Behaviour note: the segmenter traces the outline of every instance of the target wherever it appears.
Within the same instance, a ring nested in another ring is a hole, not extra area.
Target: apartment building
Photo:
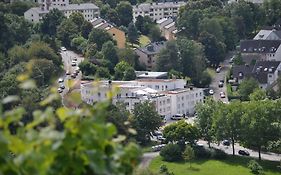
[[[160,29],[162,36],[163,36],[168,40],[172,40],[176,39],[176,35],[178,32],[177,28],[176,27],[175,20],[173,18],[167,17],[169,18],[163,18],[155,22],[158,24],[158,25]]]
[[[81,96],[82,100],[89,104],[94,104],[95,102],[107,100],[109,91],[115,91],[115,94],[112,99],[112,103],[114,104],[122,102],[126,105],[126,109],[132,112],[136,104],[141,103],[145,101],[149,101],[154,104],[156,110],[159,114],[164,116],[169,117],[176,114],[190,114],[194,113],[196,104],[203,102],[204,97],[203,93],[203,89],[193,88],[185,88],[185,81],[181,79],[139,79],[141,80],[127,81],[101,81],[97,83],[89,82],[85,83],[81,83]]]
[[[140,63],[146,66],[146,69],[150,71],[155,69],[156,67],[156,63],[157,55],[160,51],[166,47],[166,42],[162,41],[161,42],[157,42],[151,43],[143,47],[140,47],[135,50],[135,53],[140,57],[138,58]]]
[[[144,3],[137,5],[133,6],[133,21],[135,22],[138,16],[148,16],[152,19],[156,21],[166,17],[177,17],[180,7],[185,5],[187,3],[183,1],[181,1],[177,2],[177,1],[173,2],[158,2],[148,3]]]
[[[24,17],[29,21],[36,23],[42,20],[43,16],[48,13],[49,13],[50,10],[55,8],[63,12],[66,17],[69,17],[72,13],[77,12],[81,13],[84,16],[85,20],[89,21],[93,19],[98,16],[99,16],[99,9],[95,4],[91,3],[73,4],[69,4],[69,0],[38,0],[39,6],[40,7],[34,7],[28,10],[24,13]]]
[[[125,48],[126,39],[125,34],[125,32],[121,30],[114,25],[103,19],[99,17],[96,17],[90,21],[92,24],[94,28],[101,29],[107,31],[113,38],[116,41],[118,49],[119,48]]]

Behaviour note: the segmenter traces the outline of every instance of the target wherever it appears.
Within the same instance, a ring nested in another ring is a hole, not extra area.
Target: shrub
[[[211,153],[209,149],[203,147],[197,146],[196,146],[192,149],[194,149],[196,159],[197,158],[210,158],[211,157]]]
[[[262,166],[258,164],[259,163],[254,160],[250,160],[248,164],[248,168],[250,168],[252,173],[255,174],[261,174],[263,170]]]
[[[177,161],[181,160],[181,151],[180,147],[176,144],[169,144],[165,146],[160,152],[160,156],[162,156],[165,161],[171,161],[169,162]]]
[[[159,173],[162,175],[174,175],[174,173],[173,172],[169,172],[168,168],[167,167],[167,166],[162,164],[160,167]]]
[[[212,150],[211,148],[211,158],[221,160],[221,159],[225,159],[227,156],[227,155],[224,151],[217,149],[213,148]]]

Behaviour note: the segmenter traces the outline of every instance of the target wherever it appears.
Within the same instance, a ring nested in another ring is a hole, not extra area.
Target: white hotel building
[[[186,5],[186,2],[182,1],[178,1],[174,2],[163,2],[143,3],[138,5],[134,5],[133,8],[133,21],[135,22],[138,16],[148,16],[152,19],[156,21],[167,17],[177,17],[180,7]]]
[[[113,105],[119,102],[123,102],[126,106],[126,109],[132,112],[136,103],[137,104],[146,101],[152,102],[159,114],[164,116],[169,117],[176,114],[193,114],[195,111],[195,104],[203,102],[204,97],[203,93],[203,89],[195,88],[185,88],[185,81],[181,79],[140,79],[132,81],[114,81],[109,83],[108,81],[101,81],[97,83],[89,82],[85,83],[81,83],[81,97],[83,101],[89,104],[92,104],[96,102],[106,100],[108,96],[108,92],[116,88],[119,89],[112,99]]]
[[[24,13],[24,16],[28,21],[36,23],[42,20],[43,16],[47,14],[50,10],[55,8],[63,12],[66,17],[68,18],[71,14],[75,12],[79,12],[84,16],[85,20],[89,21],[99,16],[99,7],[92,3],[71,4],[69,4],[69,0],[33,0],[38,3],[38,5],[40,6],[31,8]]]

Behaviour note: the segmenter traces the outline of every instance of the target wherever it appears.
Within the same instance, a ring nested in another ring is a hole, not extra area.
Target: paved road
[[[229,70],[231,66],[229,63],[230,58],[233,56],[233,53],[229,53],[226,57],[224,62],[219,65],[221,65],[221,69],[220,73],[215,73],[217,74],[213,77],[212,82],[210,85],[210,88],[214,90],[214,95],[213,95],[215,100],[220,100],[227,103],[228,101],[227,97],[226,82],[226,75]],[[220,80],[224,80],[225,82],[223,87],[221,88],[218,87],[218,86]],[[224,92],[226,96],[225,98],[221,98],[220,96],[220,92]]]
[[[277,154],[268,152],[263,152],[261,153],[261,157],[263,160],[280,161],[281,159],[281,154]],[[236,145],[235,143],[235,154],[238,155],[238,151],[241,150],[246,150],[250,153],[250,157],[258,158],[258,152],[245,148],[241,146],[237,143]],[[212,142],[211,147],[213,147],[222,150],[227,153],[227,154],[232,155],[232,146],[225,146],[221,144],[220,145],[214,144]],[[206,147],[208,147],[208,145],[206,141],[203,141],[201,140],[197,143],[202,144]]]
[[[142,168],[147,168],[149,165],[152,159],[153,159],[159,155],[159,152],[150,152],[148,153],[144,153],[140,164],[139,167]]]
[[[81,75],[82,77],[81,71],[75,79],[74,79],[70,77],[72,76],[64,74],[67,72],[70,72],[71,74],[75,71],[79,64],[81,62],[85,59],[81,56],[72,51],[66,50],[68,51],[62,51],[61,54],[62,60],[64,67],[64,71],[65,71],[63,75],[64,76],[60,77],[64,79],[64,82],[60,84],[62,84],[66,87],[61,94],[63,98],[62,99],[63,102],[64,100],[65,95],[69,92],[68,81],[69,80],[74,80],[76,81],[72,84],[78,84],[80,83]],[[75,57],[77,60],[77,65],[75,66],[71,66],[72,61]],[[78,87],[80,87],[79,85]]]

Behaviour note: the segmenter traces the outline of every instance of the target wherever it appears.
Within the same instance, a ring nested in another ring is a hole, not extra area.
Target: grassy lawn
[[[139,38],[139,43],[141,48],[142,47],[150,43],[150,39],[146,36],[145,35],[141,35]]]
[[[191,164],[191,168],[189,167],[189,163],[185,163],[181,162],[177,163],[164,162],[160,156],[159,156],[152,160],[152,161],[149,168],[154,172],[158,172],[161,165],[165,164],[169,170],[170,171],[174,173],[176,175],[253,175],[247,167],[247,163],[248,163],[250,159],[249,158],[236,156],[237,157],[229,157],[225,160],[221,161],[217,160],[206,160],[202,159],[198,160],[194,160]],[[278,171],[277,165],[279,165],[279,162],[262,161],[262,163],[260,163],[262,166],[264,170],[264,175],[280,175],[281,172],[280,169]]]

